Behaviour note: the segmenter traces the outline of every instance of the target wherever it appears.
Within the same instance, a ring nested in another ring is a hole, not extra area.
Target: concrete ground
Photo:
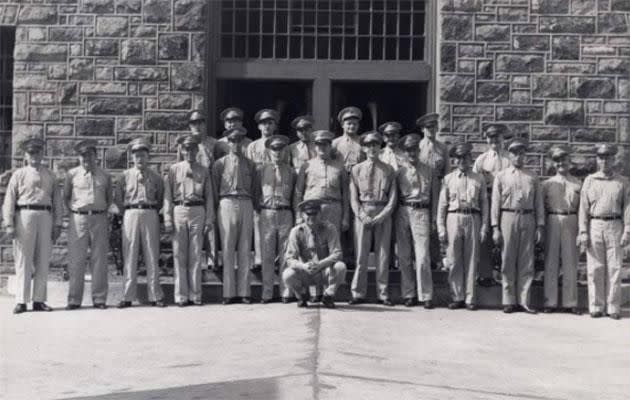
[[[335,310],[317,308],[299,309],[294,304],[242,305],[155,309],[146,308],[95,310],[87,307],[77,311],[12,315],[13,298],[0,295],[0,399],[179,399],[423,399],[513,399],[627,399],[630,395],[630,312],[626,311],[621,321],[558,314],[533,316],[522,314],[507,315],[494,310],[466,311],[410,309],[399,306],[391,308],[368,304],[356,307],[341,305]],[[64,308],[65,282],[50,283],[50,305]]]

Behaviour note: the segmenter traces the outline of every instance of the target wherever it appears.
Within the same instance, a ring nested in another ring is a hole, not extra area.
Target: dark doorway
[[[255,139],[260,137],[254,117],[255,113],[261,109],[266,108],[274,109],[280,112],[279,133],[289,136],[292,140],[296,139],[289,123],[297,116],[310,113],[312,109],[311,96],[311,82],[303,81],[248,80],[218,80],[217,85],[218,92],[217,101],[218,110],[222,110],[228,107],[233,106],[241,108],[245,114],[244,126],[248,129],[248,137]],[[219,120],[217,127],[217,138],[222,136],[223,127]]]
[[[15,40],[15,27],[0,27],[0,173],[5,171],[11,169],[12,143],[12,122],[13,117],[12,113],[13,97],[13,56]]]
[[[338,133],[342,131],[337,119],[337,113],[346,106],[355,106],[360,108],[364,115],[361,127],[361,132],[373,129],[373,117],[368,104],[373,102],[376,106],[377,122],[376,126],[388,121],[399,121],[403,126],[403,134],[415,131],[415,120],[426,112],[427,83],[373,82],[333,82],[332,87],[331,112],[331,129]]]

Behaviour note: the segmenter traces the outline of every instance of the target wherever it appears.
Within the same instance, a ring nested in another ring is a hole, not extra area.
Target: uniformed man
[[[255,168],[254,163],[244,156],[241,147],[246,131],[242,126],[228,130],[224,135],[228,140],[230,152],[225,156],[216,161],[213,168],[213,179],[218,197],[218,205],[217,218],[222,247],[223,269],[223,304],[230,304],[236,302],[238,295],[245,304],[251,304],[250,272],[251,264],[251,244],[253,229],[253,206],[252,199]]]
[[[387,122],[379,126],[379,131],[383,136],[385,147],[381,151],[379,156],[382,161],[391,166],[397,171],[402,160],[405,156],[398,146],[398,144],[402,127],[400,123],[394,121],[392,122]]]
[[[200,257],[205,235],[214,228],[214,192],[209,168],[198,163],[199,139],[191,134],[177,138],[184,160],[172,165],[165,176],[164,207],[163,206],[165,233],[172,234],[175,283],[174,292],[175,302],[181,307],[191,304],[202,305],[201,269],[204,260]]]
[[[579,205],[581,182],[569,173],[570,162],[568,148],[558,145],[551,148],[550,155],[556,174],[541,184],[546,216],[544,292],[544,313],[550,313],[558,308],[558,285],[559,265],[562,264],[562,306],[574,314],[581,314],[578,304],[577,285],[578,248],[576,241],[578,234],[578,221],[577,214]]]
[[[61,233],[62,219],[62,197],[55,176],[43,163],[44,148],[45,144],[43,140],[38,138],[30,138],[21,143],[21,147],[24,152],[24,160],[26,165],[13,172],[8,184],[3,205],[3,219],[5,232],[13,241],[16,277],[16,289],[14,315],[27,311],[26,303],[31,301],[31,280],[32,282],[32,311],[53,311],[46,303],[47,295],[47,279],[53,244]]]
[[[240,108],[234,107],[229,107],[220,112],[220,118],[223,123],[224,130],[224,134],[234,128],[243,127],[244,113]],[[229,153],[229,145],[227,137],[223,136],[218,140],[216,154],[216,159],[218,159]],[[240,146],[240,151],[244,154],[251,141],[251,139],[244,137]]]
[[[591,317],[596,318],[602,317],[605,313],[613,319],[620,319],[622,297],[621,286],[621,270],[623,258],[623,248],[630,243],[630,182],[614,170],[614,165],[617,147],[611,144],[604,143],[596,146],[597,163],[598,171],[588,176],[583,183],[580,200],[579,215],[579,233],[578,242],[582,250],[587,252],[587,272],[589,299],[589,309]]]
[[[417,134],[408,134],[401,139],[399,145],[405,153],[406,158],[399,168],[396,178],[399,198],[399,206],[396,213],[396,235],[398,243],[398,254],[401,273],[401,290],[405,306],[410,307],[416,305],[416,298],[423,302],[424,308],[433,309],[433,287],[429,243],[431,232],[431,204],[434,174],[430,166],[420,161],[419,156],[419,144],[422,138]],[[415,257],[415,276],[412,258],[412,250]]]
[[[68,261],[69,283],[68,303],[66,309],[73,310],[81,306],[83,298],[85,271],[88,252],[90,248],[90,260],[92,279],[92,296],[94,308],[106,309],[106,305],[108,290],[108,262],[109,240],[108,219],[107,212],[112,202],[113,189],[110,175],[97,165],[97,142],[92,139],[79,141],[73,148],[79,156],[80,165],[68,171],[65,178],[64,191],[64,199],[70,213],[69,217],[68,244]]]
[[[457,169],[445,176],[440,195],[437,214],[438,233],[441,242],[446,248],[446,257],[449,270],[448,279],[453,298],[448,309],[457,309],[465,307],[470,310],[477,310],[476,287],[476,272],[479,259],[480,242],[486,237],[488,231],[489,213],[485,180],[482,175],[471,171],[472,158],[470,153],[472,146],[468,143],[458,143],[452,146],[449,156],[453,159]]]
[[[529,294],[534,275],[534,243],[541,243],[545,219],[543,199],[538,178],[532,173],[524,169],[525,154],[527,147],[526,140],[516,138],[508,146],[509,157],[512,165],[495,176],[493,187],[491,206],[491,222],[493,229],[493,239],[496,244],[502,246],[502,295],[503,311],[507,313],[522,310],[528,313],[536,314],[535,310],[529,306]]]
[[[333,140],[332,147],[336,155],[343,163],[349,174],[353,166],[365,159],[365,154],[364,154],[359,141],[359,129],[362,118],[362,111],[356,107],[351,106],[343,109],[338,113],[338,120],[344,133],[339,137]]]
[[[128,144],[134,166],[124,171],[117,186],[117,194],[115,198],[119,209],[124,210],[122,230],[123,236],[124,282],[123,300],[118,304],[118,308],[126,308],[131,306],[133,301],[137,296],[137,269],[140,249],[142,250],[144,264],[146,268],[148,300],[151,306],[165,307],[164,297],[159,280],[159,260],[160,226],[158,212],[163,203],[163,184],[161,176],[148,166],[150,150],[150,144],[143,138],[136,138]]]
[[[312,117],[308,115],[296,117],[291,123],[292,128],[294,129],[299,140],[289,145],[289,151],[291,159],[291,163],[297,173],[299,171],[300,167],[307,161],[315,156],[315,150],[312,141],[313,121]]]
[[[342,252],[336,227],[321,218],[321,202],[317,200],[305,200],[298,205],[299,211],[303,213],[303,222],[294,227],[290,232],[285,255],[287,266],[282,275],[285,285],[294,292],[298,299],[298,307],[308,307],[308,286],[313,285],[318,285],[323,282],[326,286],[322,300],[323,305],[328,308],[335,308],[334,297],[338,286],[344,282],[346,273],[346,267],[342,260]]]
[[[509,167],[511,164],[507,150],[504,149],[504,136],[507,131],[507,127],[502,124],[491,124],[486,127],[485,132],[485,136],[489,147],[488,150],[478,156],[473,166],[473,172],[480,173],[483,175],[487,186],[488,200],[490,203],[492,192],[492,187],[495,175],[499,172]],[[484,241],[481,242],[480,256],[478,270],[478,281],[481,286],[491,286],[500,280],[500,271],[494,271],[494,264],[492,255],[495,247],[491,235],[487,235]]]
[[[288,137],[281,135],[275,135],[266,139],[266,145],[271,159],[271,163],[258,164],[256,168],[255,185],[255,207],[258,211],[260,228],[262,265],[262,303],[268,303],[273,300],[274,288],[275,264],[278,259],[280,278],[285,266],[284,259],[284,250],[290,231],[294,224],[293,209],[293,194],[296,178],[296,174],[293,168],[283,160],[284,151],[289,141]],[[283,303],[289,303],[291,296],[290,290],[284,285],[284,281],[280,279],[280,292]]]
[[[431,227],[432,233],[430,240],[431,261],[433,268],[439,268],[441,265],[441,254],[436,222],[437,214],[436,209],[443,179],[449,171],[450,165],[447,146],[438,140],[437,137],[439,114],[435,113],[428,113],[416,120],[416,126],[423,131],[424,136],[419,145],[419,160],[430,167],[434,174],[431,203],[432,213]]]
[[[359,304],[364,302],[367,294],[368,260],[373,243],[376,262],[376,277],[378,302],[390,306],[394,305],[390,298],[388,291],[389,265],[392,223],[391,216],[397,201],[397,191],[394,168],[379,159],[379,155],[383,139],[379,132],[369,132],[361,135],[360,142],[368,159],[352,167],[350,186],[350,195],[351,205],[355,216],[355,229],[357,241],[357,261],[351,288],[352,292],[352,298],[349,304]]]
[[[334,135],[331,131],[321,130],[313,132],[313,138],[315,150],[315,157],[303,164],[298,174],[295,190],[295,205],[305,200],[311,200],[315,199],[321,201],[321,218],[335,226],[338,232],[343,232],[349,230],[350,218],[349,191],[349,179],[343,164],[340,160],[332,158],[332,142]],[[321,300],[322,288],[318,287],[314,294],[314,301]],[[298,209],[295,216],[299,215]],[[303,222],[298,218],[298,223]]]

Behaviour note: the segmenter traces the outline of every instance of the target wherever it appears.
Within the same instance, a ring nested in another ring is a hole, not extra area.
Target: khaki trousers
[[[202,301],[201,269],[206,261],[202,257],[202,251],[204,240],[205,214],[205,210],[203,206],[195,206],[191,207],[180,205],[174,207],[173,212],[173,222],[174,230],[172,244],[173,242],[173,254],[175,282],[174,287],[174,302]]]
[[[13,242],[17,285],[15,299],[16,303],[23,304],[31,301],[31,278],[32,280],[32,302],[45,302],[47,298],[47,279],[52,252],[52,216],[50,212],[45,210],[17,210],[15,217],[15,233],[16,237]]]
[[[448,279],[453,298],[453,301],[464,301],[468,304],[476,304],[476,283],[477,267],[479,259],[480,247],[480,237],[481,223],[479,214],[470,214],[448,213],[446,221],[446,226],[448,242],[446,251],[446,255],[449,265],[449,272]]]
[[[163,293],[159,281],[159,247],[160,243],[159,220],[157,211],[148,209],[127,209],[124,213],[122,230],[123,234],[124,281],[124,301],[134,301],[137,297],[137,270],[139,253],[142,249],[143,259],[147,273],[147,289],[149,301],[163,301]]]
[[[105,304],[107,300],[108,288],[108,262],[109,240],[108,219],[106,213],[87,215],[83,215],[71,212],[69,218],[68,243],[68,261],[69,283],[68,304],[75,305],[82,305],[86,265],[89,247],[90,251],[90,262],[92,277],[92,299],[94,304]]]
[[[344,282],[347,269],[345,264],[339,261],[332,266],[328,267],[316,274],[312,275],[301,269],[288,268],[284,270],[282,277],[287,287],[294,292],[298,299],[302,298],[307,295],[309,286],[314,285],[326,285],[324,292],[325,295],[334,297],[337,290],[338,286]]]
[[[558,285],[560,265],[562,269],[562,307],[568,308],[577,307],[578,303],[577,288],[577,269],[579,250],[576,241],[578,233],[578,220],[577,215],[562,215],[548,214],[546,221],[545,250],[544,293],[544,306],[554,308],[558,306]]]
[[[342,229],[343,215],[342,203],[339,201],[322,202],[320,215],[322,220],[327,222],[336,227],[340,240],[340,244],[345,257],[346,250]],[[313,285],[311,289],[313,295],[322,295],[324,290],[323,280],[319,282],[321,283]]]
[[[494,264],[492,255],[495,245],[492,238],[492,232],[490,231],[485,240],[480,243],[479,260],[477,269],[479,278],[493,278]],[[488,204],[488,210],[490,210],[491,206],[490,202],[492,194],[492,190],[488,190],[487,194]]]
[[[623,230],[623,223],[619,220],[606,221],[590,219],[590,245],[587,250],[587,274],[589,298],[589,312],[621,313],[621,270],[623,258],[623,250],[620,244]]]
[[[285,245],[289,236],[290,231],[293,226],[293,214],[291,210],[282,210],[262,209],[259,214],[261,231],[262,244],[261,248],[262,260],[262,299],[269,300],[273,298],[274,290],[274,283],[276,259],[279,259],[279,276],[281,277],[285,268],[284,255]],[[279,283],[280,295],[283,297],[290,297],[290,291],[281,278]]]
[[[503,238],[502,259],[502,305],[510,305],[519,304],[525,306],[529,306],[529,294],[534,275],[534,247],[536,224],[534,213],[524,214],[509,212],[502,212],[500,225]]]
[[[399,261],[399,266],[401,273],[401,290],[403,298],[407,299],[416,297],[416,284],[417,286],[417,295],[420,301],[432,300],[433,294],[433,287],[429,248],[431,225],[429,209],[425,208],[416,209],[408,206],[400,205],[396,214],[396,236],[398,241]],[[415,256],[415,265],[416,271],[414,276],[414,268],[412,258],[412,250]]]
[[[254,235],[253,239],[254,249],[254,265],[261,265],[262,263],[261,236],[260,217],[259,213],[254,211],[253,218],[253,230]]]
[[[251,272],[251,245],[253,225],[253,209],[251,199],[231,198],[227,197],[220,200],[218,210],[218,224],[222,247],[223,269],[223,297],[227,298],[251,296],[250,280]]]
[[[351,287],[353,298],[361,299],[367,296],[368,261],[370,252],[373,242],[376,262],[376,272],[377,294],[378,299],[383,300],[389,298],[388,289],[389,265],[391,242],[392,221],[390,216],[380,224],[367,227],[355,217],[355,227],[357,247],[356,252],[357,254],[356,265]],[[363,209],[368,216],[372,217],[380,213],[384,206],[382,205],[362,205]]]

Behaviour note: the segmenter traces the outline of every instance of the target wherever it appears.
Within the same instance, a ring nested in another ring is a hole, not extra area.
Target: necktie
[[[368,173],[367,175],[368,179],[367,190],[371,198],[373,196],[374,188],[374,178],[375,174],[374,163],[369,161],[368,166]]]

